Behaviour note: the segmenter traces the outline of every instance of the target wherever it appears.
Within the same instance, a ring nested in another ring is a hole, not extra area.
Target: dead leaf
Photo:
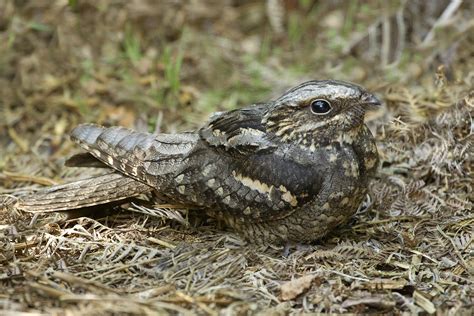
[[[365,305],[375,307],[379,309],[385,309],[392,308],[396,305],[395,301],[393,301],[386,297],[382,296],[367,296],[369,297],[365,297],[354,299],[348,299],[343,302],[341,306],[346,309],[351,307],[354,306],[361,305]]]
[[[415,291],[413,294],[413,298],[416,304],[422,308],[428,313],[430,314],[434,314],[436,312],[436,308],[434,304],[430,301],[430,299],[426,297],[423,293],[419,291]]]
[[[285,301],[287,300],[291,300],[295,298],[304,292],[309,289],[312,283],[315,278],[315,275],[306,275],[299,278],[289,281],[285,283],[281,286],[281,299]]]

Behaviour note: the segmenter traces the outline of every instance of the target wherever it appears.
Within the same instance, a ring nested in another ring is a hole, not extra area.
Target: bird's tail
[[[30,212],[50,212],[80,209],[99,205],[115,203],[149,192],[153,189],[149,186],[118,173],[114,172],[61,185],[53,186],[31,194],[19,200],[16,206],[19,209]]]

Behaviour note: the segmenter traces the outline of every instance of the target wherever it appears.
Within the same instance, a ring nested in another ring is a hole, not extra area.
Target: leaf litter
[[[367,2],[360,11],[353,9],[357,1],[338,3],[311,1],[159,1],[73,1],[31,2],[6,0],[0,8],[0,313],[73,314],[280,314],[308,312],[335,313],[386,313],[471,314],[474,307],[473,206],[473,129],[474,95],[472,3],[456,1]],[[39,214],[22,213],[14,208],[16,199],[43,186],[92,176],[101,170],[64,167],[65,158],[78,151],[68,139],[67,132],[81,122],[128,126],[140,130],[172,132],[196,127],[209,113],[268,99],[296,83],[313,78],[334,78],[357,82],[378,93],[385,102],[383,109],[368,116],[368,124],[376,136],[381,159],[380,171],[370,186],[370,194],[351,222],[311,245],[297,245],[286,251],[278,247],[257,248],[216,222],[177,205],[149,205],[147,197],[92,218],[51,213]]]

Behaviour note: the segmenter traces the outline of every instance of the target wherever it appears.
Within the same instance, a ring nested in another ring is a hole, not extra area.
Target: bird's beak
[[[380,99],[374,95],[369,93],[364,93],[361,98],[361,105],[363,105],[370,109],[377,109],[382,103]]]

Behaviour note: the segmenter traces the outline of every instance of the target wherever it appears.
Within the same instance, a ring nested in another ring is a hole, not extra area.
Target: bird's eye
[[[323,115],[328,113],[330,112],[332,108],[329,102],[325,100],[321,99],[317,99],[317,100],[312,101],[310,105],[311,111],[315,114],[319,115]]]

